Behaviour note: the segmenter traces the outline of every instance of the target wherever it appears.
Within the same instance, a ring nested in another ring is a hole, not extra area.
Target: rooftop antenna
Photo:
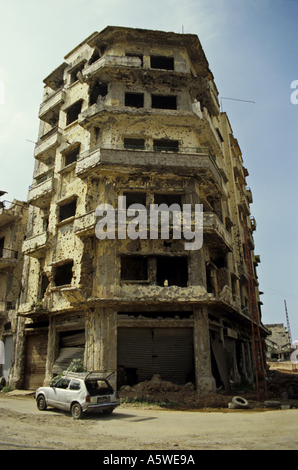
[[[221,97],[220,100],[220,106],[223,113],[222,99],[223,101],[223,99],[237,101],[243,102],[256,104],[255,103],[254,101],[243,100],[231,98],[225,97]]]

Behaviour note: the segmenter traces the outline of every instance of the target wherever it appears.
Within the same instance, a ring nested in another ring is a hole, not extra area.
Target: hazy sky
[[[298,339],[297,215],[295,211],[297,199],[297,146],[298,105],[292,104],[290,97],[294,90],[290,88],[293,81],[298,79],[298,0],[183,0],[127,0],[53,0],[49,2],[34,0],[0,0],[1,12],[0,51],[0,104],[1,102],[1,82],[5,89],[5,103],[0,105],[0,188],[9,192],[5,198],[27,200],[28,186],[32,183],[34,143],[38,133],[38,112],[43,93],[43,79],[63,61],[66,54],[94,31],[100,31],[108,25],[121,26],[197,34],[208,59],[220,96],[256,102],[255,104],[222,99],[222,108],[227,113],[235,135],[242,150],[244,163],[250,172],[246,182],[252,191],[254,202],[251,207],[252,215],[256,218],[255,251],[261,258],[258,272],[263,304],[263,323],[285,323],[284,298],[287,302],[293,339]]]

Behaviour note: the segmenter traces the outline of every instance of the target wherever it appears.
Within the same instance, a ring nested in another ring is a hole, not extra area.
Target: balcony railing
[[[174,148],[170,146],[159,146],[145,147],[136,145],[132,145],[118,144],[119,145],[103,144],[101,143],[83,152],[78,155],[78,162],[81,162],[81,166],[79,163],[77,170],[77,175],[88,167],[88,162],[83,163],[83,160],[101,150],[118,150],[137,151],[144,152],[148,154],[154,152],[158,153],[159,152],[173,153],[177,154],[178,153],[183,155],[188,154],[204,156],[208,156],[211,160],[222,180],[227,184],[227,179],[217,164],[215,157],[212,154],[209,148],[201,147],[189,147],[179,146],[179,148]]]
[[[22,248],[22,252],[26,255],[28,255],[36,258],[40,258],[44,255],[44,251],[49,248],[50,244],[50,238],[49,233],[45,231],[40,234],[27,238],[23,243]]]
[[[18,257],[18,251],[9,249],[7,248],[4,248],[0,249],[0,259],[17,259]]]
[[[8,267],[12,267],[16,266],[18,257],[18,251],[9,249],[7,248],[1,248],[0,251],[0,269],[6,268]]]
[[[62,129],[58,127],[55,127],[39,139],[36,145],[34,152],[34,157],[44,163],[46,163],[50,160],[54,159],[57,146],[61,143],[62,133]]]
[[[58,116],[61,105],[65,102],[66,96],[66,92],[65,90],[60,88],[56,91],[48,96],[42,104],[41,104],[39,112],[39,118],[44,121],[50,123],[53,118],[53,116]]]
[[[53,173],[46,175],[42,180],[33,184],[29,187],[28,198],[28,203],[37,207],[43,208],[47,206],[53,192],[54,186],[54,182]]]

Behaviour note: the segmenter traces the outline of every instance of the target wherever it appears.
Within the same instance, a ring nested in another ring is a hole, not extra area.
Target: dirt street
[[[0,449],[71,449],[122,450],[167,450],[171,451],[225,449],[237,450],[246,449],[250,450],[259,449],[269,450],[278,449],[298,449],[298,409],[283,410],[231,410],[227,409],[218,411],[178,411],[122,405],[110,416],[91,414],[79,421],[73,420],[68,413],[50,410],[43,412],[38,411],[33,396],[17,398],[0,395]]]

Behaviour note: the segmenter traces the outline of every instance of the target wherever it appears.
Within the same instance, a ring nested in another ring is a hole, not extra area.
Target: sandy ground
[[[295,375],[279,371],[272,373],[268,385],[270,399],[279,399],[283,405],[287,404],[290,409],[267,410],[262,403],[248,397],[255,398],[255,392],[248,392],[241,394],[250,402],[250,410],[233,410],[226,407],[231,398],[224,393],[210,396],[199,397],[190,389],[161,391],[163,387],[171,388],[170,384],[157,380],[149,383],[144,383],[139,387],[142,394],[146,392],[157,397],[161,394],[175,397],[182,402],[174,409],[162,409],[154,405],[150,406],[127,404],[120,405],[110,417],[99,414],[89,414],[79,421],[73,420],[68,413],[49,409],[43,413],[38,410],[33,395],[24,396],[0,394],[0,450],[30,449],[89,450],[93,449],[103,451],[99,456],[111,455],[110,451],[115,450],[126,452],[133,450],[151,451],[163,450],[172,453],[202,450],[255,450],[298,449],[298,400],[288,400],[285,396],[285,386]],[[136,389],[122,392],[135,395]],[[197,397],[195,402],[191,402],[191,397]]]
[[[95,414],[89,414],[79,421],[73,420],[68,413],[50,410],[43,412],[38,411],[33,397],[14,397],[0,396],[0,450],[34,449],[39,450],[101,450],[103,455],[109,455],[111,450],[125,451],[132,450],[165,450],[177,453],[186,450],[281,450],[298,449],[298,409],[278,410],[233,410],[225,409],[214,411],[180,411],[122,405],[110,416]]]

